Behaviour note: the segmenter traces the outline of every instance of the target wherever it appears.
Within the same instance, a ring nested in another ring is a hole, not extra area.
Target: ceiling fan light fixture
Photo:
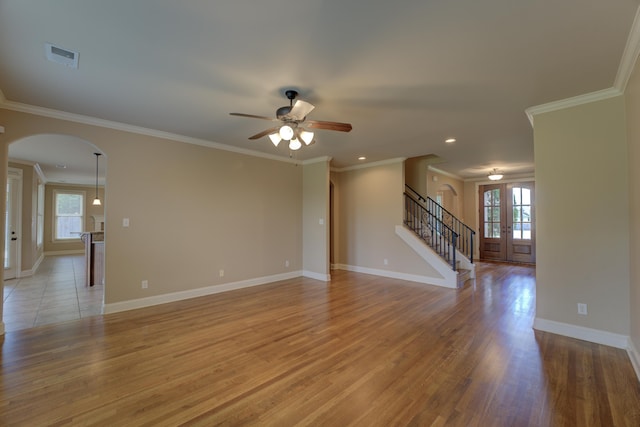
[[[294,135],[294,131],[293,131],[292,127],[291,127],[287,125],[283,125],[280,129],[279,131],[279,135],[282,139],[287,140],[291,140]]]
[[[313,140],[314,136],[314,133],[309,131],[303,130],[299,132],[299,139],[303,139],[301,140],[306,144],[304,145],[309,145]]]
[[[301,148],[302,147],[302,143],[297,139],[291,139],[289,143],[289,148],[294,151],[295,151]]]
[[[489,179],[493,181],[497,181],[502,179],[503,178],[503,174],[499,172],[497,168],[494,168],[490,173],[488,176]]]
[[[282,139],[279,134],[280,133],[274,132],[276,133],[269,134],[268,136],[275,147],[277,147]]]

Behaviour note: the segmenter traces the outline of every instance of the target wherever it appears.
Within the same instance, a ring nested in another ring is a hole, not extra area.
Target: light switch
[[[123,218],[122,225],[124,227],[129,227],[129,218]]]
[[[319,220],[319,225],[324,225],[324,220],[325,219],[321,218]]]

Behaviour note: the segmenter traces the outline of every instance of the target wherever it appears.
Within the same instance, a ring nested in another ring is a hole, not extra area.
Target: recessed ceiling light
[[[454,138],[449,138],[445,140],[445,142],[450,144],[451,143],[457,142],[456,141],[456,139]]]
[[[366,160],[366,157],[365,156],[362,156],[358,157],[358,160]]]
[[[67,167],[67,165],[63,164],[56,164],[55,167],[61,169],[66,169]]]

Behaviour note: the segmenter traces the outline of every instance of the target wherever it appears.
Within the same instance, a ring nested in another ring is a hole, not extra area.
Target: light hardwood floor
[[[478,263],[478,278],[457,291],[344,271],[333,271],[331,284],[301,278],[154,307],[7,333],[2,343],[2,369],[0,381],[0,425],[60,425],[155,426],[192,425],[459,426],[640,426],[640,385],[625,351],[531,330],[535,304],[535,270],[531,267]]]

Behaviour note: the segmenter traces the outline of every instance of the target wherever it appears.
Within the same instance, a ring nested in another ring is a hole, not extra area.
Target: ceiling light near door
[[[490,173],[488,176],[489,179],[493,181],[501,180],[503,178],[503,174],[499,172],[497,168],[494,168]]]

